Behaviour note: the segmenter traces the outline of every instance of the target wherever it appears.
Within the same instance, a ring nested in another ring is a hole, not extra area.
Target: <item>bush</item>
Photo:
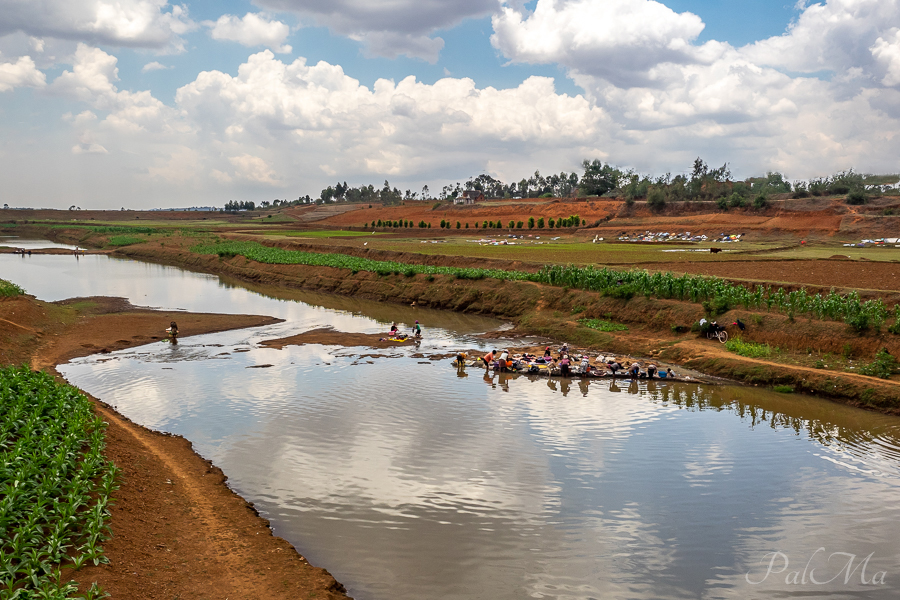
[[[631,285],[624,284],[620,285],[612,286],[603,290],[603,294],[609,297],[626,300],[630,300],[636,293],[636,289]]]
[[[762,210],[768,207],[769,205],[768,199],[765,194],[759,194],[754,198],[753,203],[753,208],[757,210]]]
[[[868,203],[868,196],[864,191],[856,190],[849,193],[846,199],[846,203],[849,205],[862,205]]]
[[[662,189],[653,186],[648,193],[647,198],[647,204],[651,211],[656,212],[660,212],[666,207],[665,194]]]
[[[524,223],[522,221],[518,221],[516,224],[516,228],[520,229],[523,228]]]
[[[730,207],[735,208],[741,208],[745,207],[746,203],[745,199],[740,195],[734,192],[729,198],[728,203]]]
[[[874,361],[866,365],[861,366],[858,372],[864,375],[888,379],[893,372],[897,369],[898,363],[896,359],[890,354],[886,348],[883,348],[877,353]]]
[[[461,229],[462,225],[461,226],[461,222],[457,221],[456,225],[456,229]]]
[[[534,217],[529,217],[528,222],[528,227],[529,229],[533,229],[535,226],[535,221]]]
[[[549,228],[552,229],[555,227],[555,222],[552,218],[550,219],[549,220]]]
[[[720,315],[731,309],[727,299],[720,297],[715,297],[702,303],[702,306],[707,315],[716,316]]]
[[[537,228],[544,228],[544,226],[545,222],[543,217],[540,217],[537,222]]]
[[[859,312],[847,318],[846,321],[850,326],[858,332],[862,332],[870,328],[870,319],[868,313]]]
[[[515,226],[515,222],[511,220],[510,222],[509,220],[508,227],[509,229],[513,229]]]
[[[728,199],[724,196],[717,199],[716,202],[717,207],[721,210],[727,210],[728,208]]]

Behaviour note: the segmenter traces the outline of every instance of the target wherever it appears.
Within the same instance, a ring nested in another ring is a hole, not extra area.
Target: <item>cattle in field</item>
[[[709,251],[714,254],[718,253],[722,251],[720,248],[710,248]]]

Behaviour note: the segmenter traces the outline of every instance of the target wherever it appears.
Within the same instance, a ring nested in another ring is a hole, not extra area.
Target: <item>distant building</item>
[[[468,190],[462,192],[462,195],[454,199],[454,205],[471,205],[477,202],[481,202],[485,200],[483,192],[478,190]]]

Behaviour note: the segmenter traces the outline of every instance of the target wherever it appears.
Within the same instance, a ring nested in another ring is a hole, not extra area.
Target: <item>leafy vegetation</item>
[[[774,348],[769,345],[743,341],[740,337],[735,337],[725,342],[725,348],[729,351],[744,357],[755,358],[766,358],[777,352],[779,348]]]
[[[628,327],[622,324],[612,322],[599,319],[580,319],[578,322],[583,325],[592,329],[604,332],[611,332],[628,330]]]
[[[898,364],[897,360],[888,352],[886,348],[882,348],[876,355],[875,360],[868,364],[861,366],[858,372],[864,375],[877,377],[887,379],[897,370]]]
[[[543,267],[531,280],[547,284],[607,293],[618,287],[629,286],[637,293],[660,298],[696,302],[715,300],[716,305],[739,306],[752,310],[778,310],[785,313],[797,315],[807,314],[818,319],[837,320],[853,324],[858,328],[865,320],[865,326],[880,327],[890,313],[880,299],[863,301],[856,291],[841,296],[833,291],[828,294],[811,294],[804,289],[787,292],[784,288],[758,285],[754,289],[731,283],[720,278],[686,274],[652,273],[643,270],[619,271],[604,268],[553,265]]]
[[[794,388],[790,386],[786,385],[777,385],[773,388],[775,392],[782,393],[792,393],[794,392]]]
[[[17,285],[12,283],[5,280],[0,279],[0,297],[13,297],[26,293],[23,289]]]
[[[0,599],[27,598],[66,598],[78,590],[74,582],[62,582],[62,565],[79,568],[88,562],[98,564],[107,562],[100,544],[109,538],[108,511],[116,485],[117,469],[103,458],[104,430],[102,421],[93,414],[88,399],[75,388],[55,381],[48,375],[22,367],[0,369],[0,529],[4,534],[0,539]],[[92,588],[92,596],[99,590]]]

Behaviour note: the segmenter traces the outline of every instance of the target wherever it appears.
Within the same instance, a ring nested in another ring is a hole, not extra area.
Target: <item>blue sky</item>
[[[509,182],[540,169],[543,173],[578,170],[582,158],[597,158],[652,174],[684,172],[698,155],[711,164],[729,163],[738,177],[778,170],[798,180],[851,168],[866,172],[896,172],[900,137],[900,7],[892,0],[831,0],[817,4],[788,4],[771,0],[732,2],[692,0],[507,0],[268,0],[173,4],[160,0],[125,0],[107,5],[91,0],[48,0],[41,11],[32,3],[0,0],[0,158],[7,166],[0,175],[5,202],[13,206],[180,206],[313,195],[340,178],[353,184],[390,182],[400,188],[433,188],[485,172]]]

